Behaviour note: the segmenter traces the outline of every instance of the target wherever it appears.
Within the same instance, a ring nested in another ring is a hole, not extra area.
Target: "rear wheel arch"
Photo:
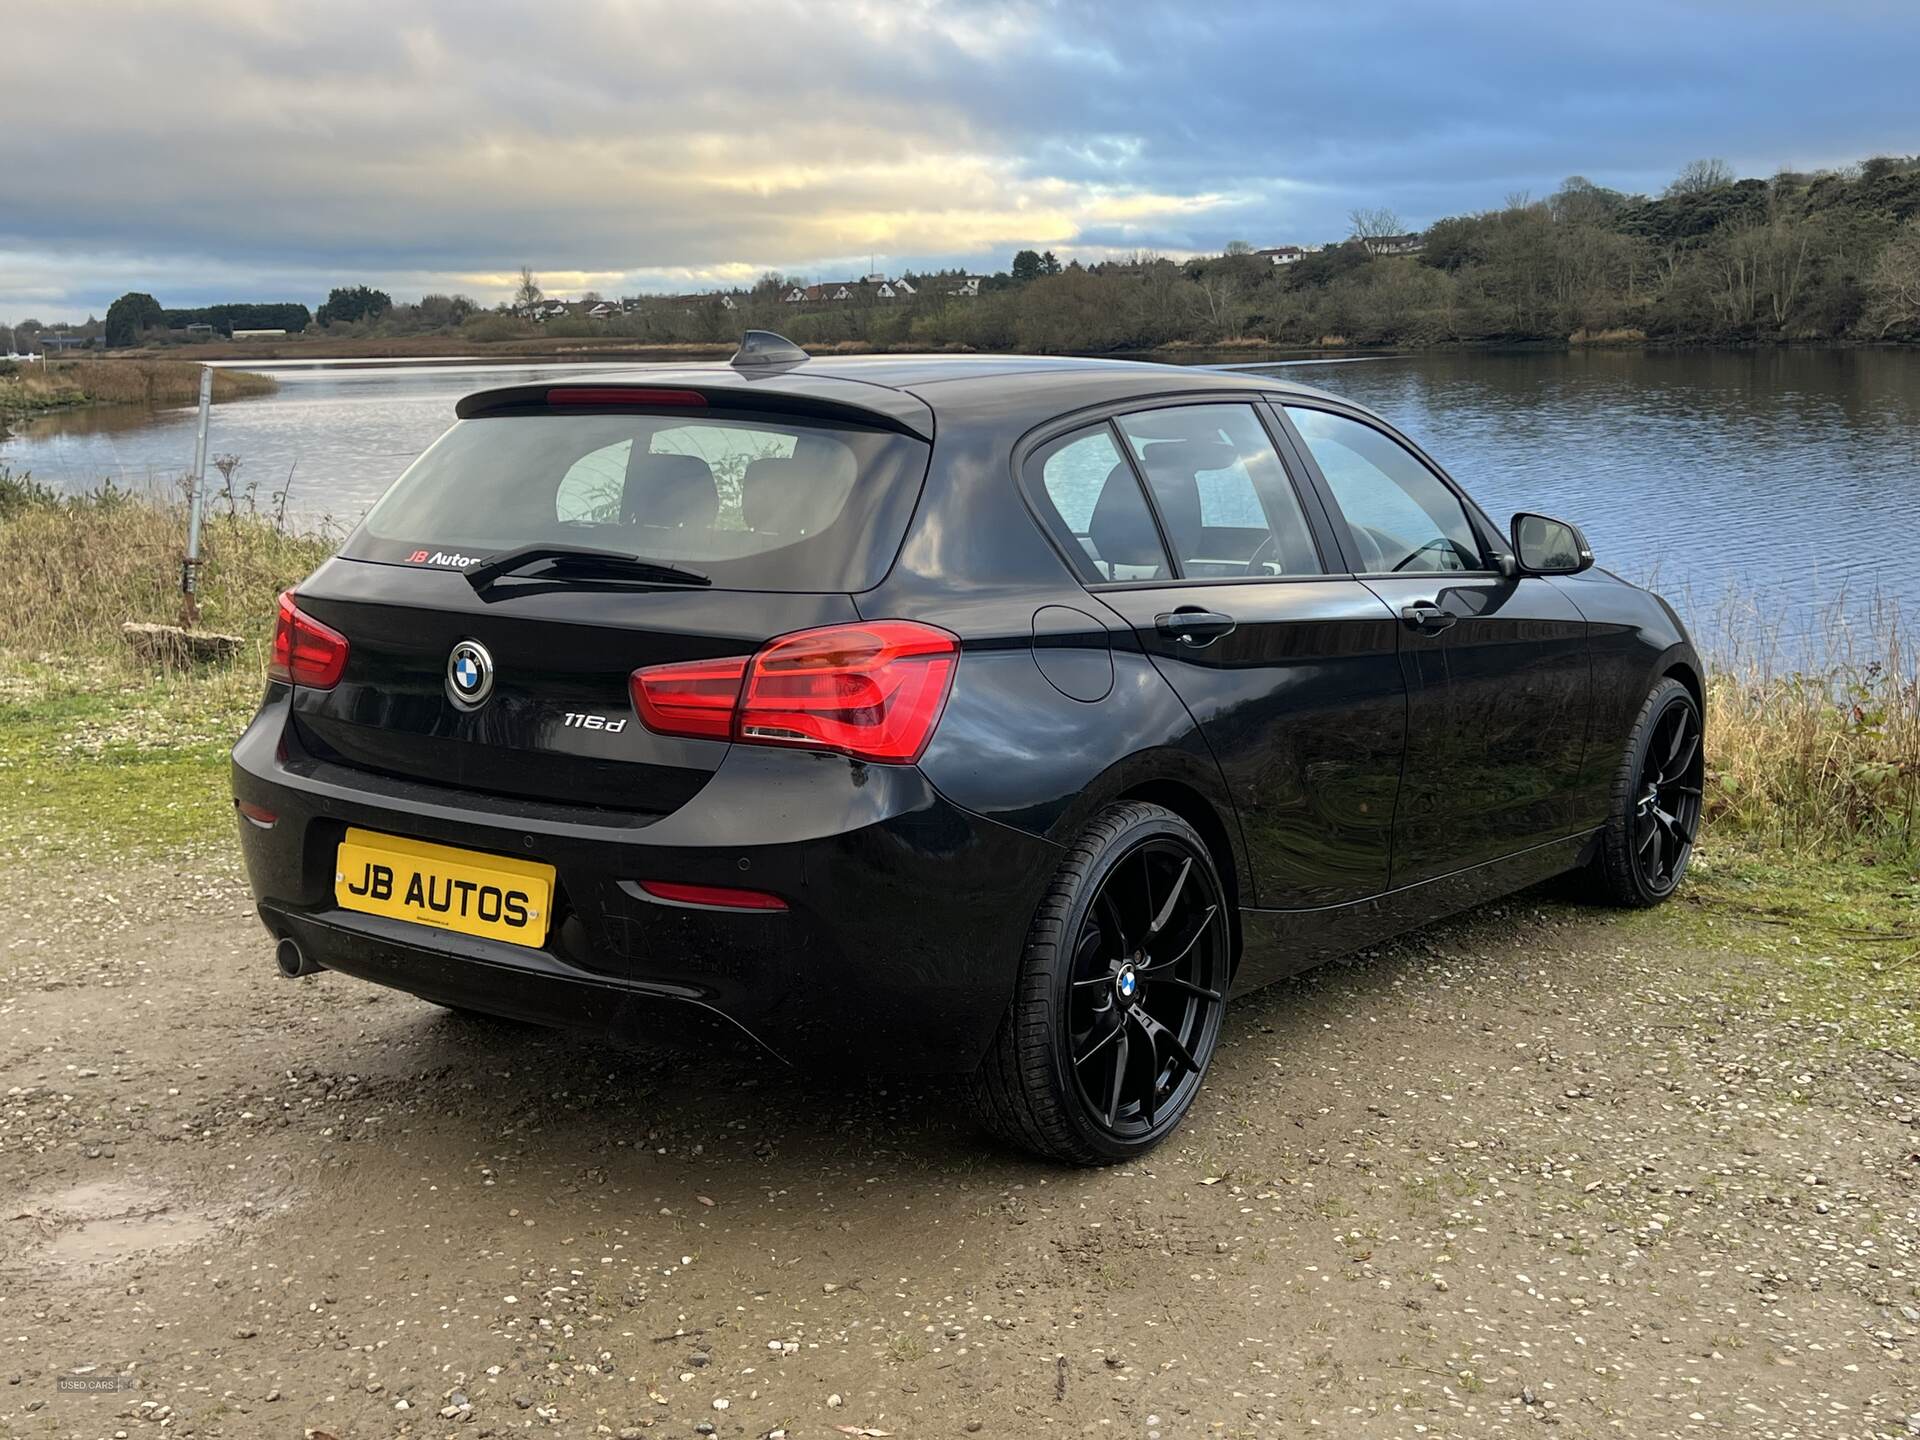
[[[1230,826],[1212,802],[1197,790],[1177,780],[1159,779],[1135,785],[1116,797],[1117,801],[1138,801],[1158,805],[1174,813],[1191,825],[1207,846],[1226,896],[1231,939],[1232,966],[1237,971],[1242,946],[1239,913],[1239,858],[1234,847]]]
[[[1200,1093],[1219,1037],[1232,974],[1228,968],[1227,897],[1207,842],[1187,819],[1161,805],[1132,798],[1107,801],[1074,838],[1028,931],[1018,982],[993,1043],[968,1081],[971,1099],[985,1127],[1013,1144],[1066,1164],[1097,1165],[1132,1159],[1168,1138]]]

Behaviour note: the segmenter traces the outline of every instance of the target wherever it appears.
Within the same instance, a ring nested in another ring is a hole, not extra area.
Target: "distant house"
[[[1274,266],[1284,266],[1298,263],[1310,254],[1318,252],[1322,247],[1314,246],[1287,245],[1256,250],[1252,254],[1268,259]]]
[[[586,311],[587,317],[595,319],[605,319],[619,312],[618,307],[606,302],[597,302]]]
[[[857,280],[824,282],[811,285],[792,285],[781,294],[782,303],[793,304],[841,302],[862,298],[878,301],[889,301],[911,297],[917,294],[917,288],[906,279],[890,278],[881,274],[869,274]]]
[[[983,281],[985,277],[972,275],[964,277],[959,285],[949,289],[947,293],[952,296],[967,298],[974,298],[979,295]]]

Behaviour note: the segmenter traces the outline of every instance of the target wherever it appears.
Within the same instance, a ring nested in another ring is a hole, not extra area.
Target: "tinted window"
[[[1165,552],[1133,471],[1119,451],[1110,428],[1105,423],[1057,439],[1038,449],[1028,463],[1028,473],[1045,519],[1062,545],[1076,558],[1083,578],[1092,581],[1166,578],[1169,574]]]
[[[1254,410],[1246,405],[1225,404],[1166,408],[1123,416],[1119,422],[1148,482],[1185,576],[1196,578],[1317,574],[1322,570],[1302,509],[1284,468]]]
[[[815,427],[788,420],[620,414],[490,416],[459,422],[417,460],[376,505],[345,549],[356,558],[405,561],[417,547],[480,556],[543,541],[604,548],[690,566],[708,573],[716,585],[745,589],[852,591],[877,585],[897,552],[924,475],[928,449],[909,437],[851,427]]]
[[[1479,542],[1461,501],[1429,468],[1397,441],[1368,425],[1324,411],[1287,406],[1287,414],[1301,434],[1325,478],[1345,521],[1362,573],[1481,570],[1486,567]]]
[[[653,432],[648,450],[655,455],[687,455],[704,461],[716,485],[716,524],[723,529],[748,530],[742,502],[742,483],[748,466],[758,459],[785,459],[793,457],[798,440],[796,433],[701,422],[673,425]],[[633,441],[625,439],[577,459],[562,477],[555,496],[556,518],[564,522],[616,523],[620,516],[627,482]],[[846,491],[829,486],[814,488],[814,497],[822,509],[837,509]],[[852,465],[842,465],[839,470],[850,478]]]

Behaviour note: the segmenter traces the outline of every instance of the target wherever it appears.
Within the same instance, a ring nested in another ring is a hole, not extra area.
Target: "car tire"
[[[1591,870],[1594,889],[1602,901],[1625,908],[1647,908],[1669,899],[1684,876],[1701,823],[1704,766],[1701,710],[1691,691],[1678,680],[1667,676],[1654,686],[1638,714],[1614,779],[1609,816]]]
[[[1013,1000],[970,1084],[975,1109],[987,1128],[1005,1141],[1049,1159],[1085,1167],[1135,1158],[1167,1138],[1200,1093],[1221,1029],[1232,964],[1230,919],[1224,890],[1206,843],[1183,818],[1158,805],[1127,801],[1103,810],[1070,845],[1029,928]]]

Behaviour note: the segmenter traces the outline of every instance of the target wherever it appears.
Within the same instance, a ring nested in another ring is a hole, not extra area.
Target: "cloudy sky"
[[[814,279],[951,264],[998,270],[1024,245],[1086,258],[1145,248],[1170,254],[1339,238],[1354,207],[1391,207],[1410,225],[1551,190],[1573,172],[1624,190],[1656,190],[1690,158],[1723,156],[1743,175],[1842,164],[1876,153],[1920,151],[1920,4],[1494,0],[1485,3],[1215,0],[679,0],[1,0],[9,59],[0,88],[0,320],[78,318],[137,288],[172,306],[227,300],[320,300],[332,284],[371,282],[407,299],[435,289],[500,300],[525,262],[552,292],[681,290],[750,281],[769,268]]]

